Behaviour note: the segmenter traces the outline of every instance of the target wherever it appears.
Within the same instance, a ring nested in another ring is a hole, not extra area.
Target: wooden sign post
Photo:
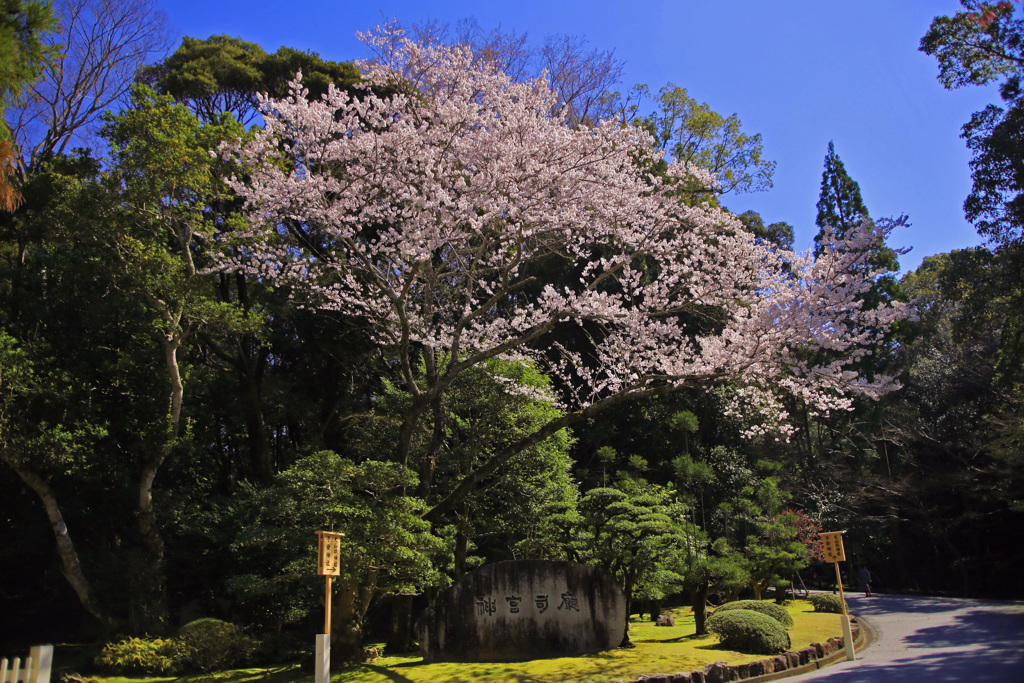
[[[851,627],[846,605],[842,580],[840,571],[839,562],[846,560],[842,537],[843,531],[839,532],[823,532],[819,534],[824,544],[824,552],[826,560],[834,563],[842,611],[841,619],[844,633],[844,645],[848,662],[856,659]]]
[[[325,531],[317,531],[318,541],[318,574],[326,577],[325,607],[325,622],[324,633],[317,636],[316,643],[315,683],[328,683],[330,674],[330,639],[332,596],[332,577],[340,575],[340,540],[345,534]]]

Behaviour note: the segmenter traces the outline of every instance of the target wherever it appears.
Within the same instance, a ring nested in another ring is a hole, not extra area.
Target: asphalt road
[[[988,601],[948,598],[878,595],[864,598],[862,593],[847,594],[850,612],[868,622],[878,634],[876,642],[858,652],[856,661],[844,661],[819,671],[785,679],[789,682],[825,680],[834,683],[913,681],[917,683],[937,683],[950,681],[978,683],[1024,683],[1024,602]]]

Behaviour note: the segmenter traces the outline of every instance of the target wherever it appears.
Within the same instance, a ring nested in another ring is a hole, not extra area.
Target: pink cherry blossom
[[[663,176],[646,172],[644,161],[660,157],[647,133],[613,119],[575,128],[556,116],[552,93],[544,79],[518,83],[457,47],[421,46],[383,30],[363,38],[388,43],[391,61],[365,65],[365,88],[356,98],[332,88],[321,101],[307,102],[298,79],[288,100],[264,100],[266,126],[251,142],[224,149],[248,170],[231,185],[245,199],[250,227],[233,235],[237,256],[219,264],[291,288],[301,305],[361,317],[400,364],[414,404],[406,426],[414,424],[459,373],[492,357],[531,360],[573,389],[563,400],[568,413],[548,434],[615,401],[686,386],[731,384],[747,415],[760,415],[750,433],[787,424],[779,395],[790,393],[820,411],[847,409],[854,394],[876,397],[895,387],[891,377],[862,378],[849,369],[905,311],[898,302],[863,311],[860,299],[878,274],[866,271],[864,257],[899,221],[867,222],[840,241],[828,240],[820,257],[781,251],[756,241],[733,215],[715,205],[687,206],[673,192],[677,180],[694,176],[707,185],[714,180],[701,170],[672,164]],[[586,345],[561,346],[553,332],[575,324],[585,333]],[[427,381],[414,381],[415,357],[426,356]],[[555,266],[562,277],[545,282],[542,273]],[[810,366],[811,357],[829,358]]]

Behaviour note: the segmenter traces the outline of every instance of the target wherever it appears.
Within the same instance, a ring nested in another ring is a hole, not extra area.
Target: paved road
[[[945,598],[875,595],[867,599],[856,593],[847,595],[851,613],[863,617],[878,632],[878,640],[869,647],[857,653],[858,661],[845,661],[822,670],[786,679],[787,683],[827,680],[831,683],[870,683],[897,681],[913,681],[917,683],[943,683],[949,681],[979,683],[1024,683],[1024,602],[1001,602]]]

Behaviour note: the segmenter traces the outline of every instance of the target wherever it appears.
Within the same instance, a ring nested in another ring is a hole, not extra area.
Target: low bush
[[[106,644],[96,658],[95,663],[101,670],[107,673],[126,676],[137,675],[162,675],[178,673],[180,669],[178,658],[178,643],[172,639],[132,637]]]
[[[773,618],[787,628],[793,627],[794,623],[793,618],[785,608],[772,602],[753,600],[741,600],[724,604],[717,608],[714,613],[719,613],[739,609],[746,609],[762,613]]]
[[[762,613],[744,609],[736,609],[713,613],[706,623],[707,630],[719,637],[721,645],[730,649],[749,654],[776,654],[788,650],[791,643],[790,637],[781,623]]]
[[[234,624],[211,618],[203,618],[191,622],[181,627],[175,637],[180,649],[180,660],[184,668],[204,672],[233,668],[248,662],[255,649],[255,642]]]
[[[813,593],[809,597],[815,612],[836,613],[843,614],[842,601],[838,595],[829,593]]]

